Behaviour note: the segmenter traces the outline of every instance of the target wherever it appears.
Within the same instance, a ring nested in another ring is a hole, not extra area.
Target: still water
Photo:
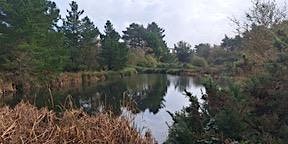
[[[118,115],[124,115],[128,114],[134,118],[134,122],[138,129],[143,132],[149,129],[158,142],[161,143],[165,141],[168,135],[168,125],[172,125],[172,120],[167,111],[169,111],[173,113],[180,110],[185,106],[189,106],[189,100],[182,94],[185,88],[200,99],[201,95],[201,91],[205,92],[205,89],[202,85],[198,84],[196,80],[191,77],[154,74],[140,74],[129,77],[121,78],[110,78],[109,80],[95,84],[96,85],[83,86],[80,88],[67,91],[53,92],[54,100],[54,105],[65,105],[65,100],[67,103],[67,96],[70,97],[76,107],[81,108],[91,114],[96,114],[100,111],[109,110]],[[31,96],[15,96],[1,101],[11,106],[15,105],[23,99],[26,99],[33,103],[38,107],[51,106],[50,97],[47,93],[48,92],[38,91]],[[128,109],[123,106],[127,104],[134,109]]]

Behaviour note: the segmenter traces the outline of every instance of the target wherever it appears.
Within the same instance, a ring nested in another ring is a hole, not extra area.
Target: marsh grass
[[[122,116],[115,117],[108,113],[100,113],[95,116],[90,116],[80,110],[70,109],[65,110],[62,116],[57,116],[56,112],[50,111],[46,108],[39,109],[28,103],[21,102],[14,108],[4,107],[0,109],[0,143],[30,143],[34,144],[43,143],[107,143],[115,144],[120,143],[146,144],[155,143],[149,134],[142,136],[137,130],[131,126],[131,119]]]

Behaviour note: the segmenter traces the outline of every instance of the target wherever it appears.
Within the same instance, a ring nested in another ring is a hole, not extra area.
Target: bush
[[[237,111],[233,110],[230,108],[226,108],[220,111],[220,112],[216,114],[215,119],[215,123],[220,131],[222,132],[224,136],[230,138],[238,140],[241,139],[241,135],[244,130],[244,125],[239,113]]]
[[[207,67],[208,65],[206,60],[202,57],[197,56],[193,56],[192,61],[191,59],[191,64],[195,66],[202,67]]]
[[[127,67],[128,68],[124,68],[124,69],[120,71],[120,75],[123,76],[130,76],[136,74],[137,74],[137,70],[135,68]]]
[[[128,65],[134,66],[149,67],[156,67],[158,63],[157,59],[151,55],[146,55],[144,51],[140,50],[130,50],[128,57]]]
[[[178,61],[178,60],[175,54],[169,53],[165,53],[160,59],[161,62],[166,63],[172,63],[170,64],[174,63],[177,63]]]
[[[144,63],[146,66],[155,67],[157,66],[158,62],[156,58],[151,55],[146,55],[145,58],[145,63]]]
[[[188,69],[194,69],[195,67],[193,65],[189,64],[185,64],[184,63],[183,68]]]
[[[157,66],[157,68],[166,68],[170,69],[174,68],[177,69],[178,67],[178,69],[182,68],[182,65],[181,64],[173,63],[159,63]]]

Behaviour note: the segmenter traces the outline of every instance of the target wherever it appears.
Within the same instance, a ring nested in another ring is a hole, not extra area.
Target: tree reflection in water
[[[39,107],[49,106],[52,110],[61,111],[71,100],[74,105],[74,108],[81,108],[90,114],[96,114],[100,112],[109,110],[115,114],[115,116],[124,115],[128,114],[129,116],[133,116],[135,121],[135,125],[141,128],[148,128],[160,143],[164,141],[168,135],[168,130],[167,123],[171,125],[173,121],[167,111],[168,110],[173,113],[180,111],[183,107],[189,105],[189,100],[182,95],[184,88],[191,92],[199,98],[202,96],[201,89],[205,90],[205,88],[197,83],[191,77],[151,74],[140,74],[129,77],[121,78],[111,78],[106,81],[97,83],[96,85],[86,85],[68,90],[56,91],[52,91],[54,106],[51,106],[51,98],[47,89],[34,91],[30,94],[1,97],[1,103],[13,106],[23,100],[27,100]],[[125,107],[127,104],[131,107]]]
[[[139,80],[135,81],[136,83],[131,85],[131,83],[130,83],[128,91],[128,96],[133,99],[137,106],[138,112],[143,111],[147,109],[154,114],[156,114],[161,108],[165,107],[164,102],[165,102],[164,97],[166,95],[167,89],[169,85],[169,82],[166,75],[150,75],[153,77],[147,78],[140,78]]]
[[[131,103],[135,104],[134,109],[131,111],[135,114],[147,109],[151,112],[155,114],[162,108],[164,107],[164,97],[167,91],[167,87],[169,86],[169,82],[166,75],[150,75],[148,78],[148,75],[134,76],[128,78],[112,80],[99,84],[95,87],[86,89],[84,93],[81,93],[80,105],[83,107],[88,106],[87,111],[92,112],[99,112],[99,107],[104,108],[111,111],[115,114],[118,115],[122,113],[121,109],[127,101]],[[96,96],[99,99],[95,99]]]
[[[54,102],[56,110],[60,106],[64,106],[67,101],[67,96],[70,96],[74,106],[83,108],[86,111],[91,114],[95,114],[101,111],[106,110],[113,112],[116,115],[120,115],[122,112],[122,108],[125,104],[127,102],[134,105],[132,112],[135,114],[147,110],[154,114],[158,114],[159,110],[165,107],[165,101],[164,96],[166,95],[168,87],[172,83],[175,88],[182,92],[185,88],[190,87],[191,78],[183,76],[155,75],[146,75],[137,75],[120,79],[121,78],[112,78],[104,82],[101,82],[96,85],[92,86],[84,86],[80,88],[67,91],[61,91],[53,92]],[[47,91],[43,90],[37,90],[29,97],[24,97],[29,101],[39,107],[48,106],[51,108],[51,101]],[[15,97],[4,103],[8,104],[12,104],[14,105],[21,101],[23,97],[15,96]]]

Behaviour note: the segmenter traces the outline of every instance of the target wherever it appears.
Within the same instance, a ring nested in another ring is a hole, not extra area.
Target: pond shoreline
[[[44,108],[53,109],[54,112],[62,111],[58,107],[66,104],[67,97],[72,99],[74,106],[78,108],[83,108],[88,114],[92,114],[98,110],[103,104],[109,107],[102,107],[102,108],[113,111],[116,115],[121,113],[122,103],[124,93],[130,96],[129,102],[133,100],[134,104],[139,107],[132,112],[138,119],[137,124],[140,127],[147,127],[156,124],[155,126],[151,127],[152,131],[151,132],[157,141],[164,142],[165,140],[164,136],[169,132],[164,121],[172,122],[170,117],[166,111],[167,110],[174,112],[181,110],[182,106],[186,106],[187,104],[186,98],[182,96],[183,89],[195,88],[200,92],[197,85],[190,79],[193,77],[177,76],[169,74],[141,74],[141,72],[130,76],[114,72],[114,73],[105,74],[101,73],[101,74],[94,72],[94,74],[73,74],[67,73],[62,75],[67,79],[64,80],[71,81],[68,79],[79,78],[78,83],[74,82],[74,87],[69,87],[65,90],[64,88],[59,91],[56,89],[52,89],[52,95],[53,99],[50,98],[46,88],[44,91],[35,91],[23,97],[20,95],[15,95],[9,99],[9,96],[3,97],[8,100],[2,106],[9,106],[13,107],[21,101],[27,101],[39,108]],[[86,83],[88,78],[92,80],[94,79],[91,77],[99,77],[103,75],[103,79],[95,79],[95,83],[91,82],[91,85],[82,85]],[[146,123],[155,120],[153,119],[158,119],[151,123]],[[75,88],[77,84],[80,88]]]
[[[70,72],[64,72],[58,75],[55,79],[50,82],[50,88],[55,90],[76,88],[81,86],[84,85],[89,85],[94,84],[98,82],[104,81],[112,77],[120,77],[120,78],[137,74],[166,74],[184,76],[201,77],[207,75],[211,75],[213,76],[220,72],[214,72],[209,69],[196,69],[174,68],[162,68],[140,67],[135,67],[133,68],[126,68],[122,70],[118,71],[92,71]],[[11,79],[3,77],[1,78],[0,76],[0,96],[8,94],[15,93],[17,90],[16,86],[16,82]],[[33,88],[33,86],[40,87],[39,84],[35,84],[34,80],[33,83],[26,82],[23,87],[24,91],[31,91],[29,90]]]
[[[55,90],[71,88],[80,87],[78,86],[94,84],[98,82],[107,80],[111,77],[122,77],[129,76],[139,73],[134,69],[128,68],[118,71],[91,71],[71,72],[64,72],[59,74],[56,78],[49,82],[50,86],[51,89],[55,89]],[[16,86],[18,81],[14,80],[13,81],[13,76],[9,76],[9,77],[2,76],[1,78],[0,76],[0,96],[13,93],[16,93],[17,89]],[[38,87],[43,87],[39,83],[41,82],[34,81],[30,82],[25,82],[23,87],[23,91],[29,91],[33,88]]]

